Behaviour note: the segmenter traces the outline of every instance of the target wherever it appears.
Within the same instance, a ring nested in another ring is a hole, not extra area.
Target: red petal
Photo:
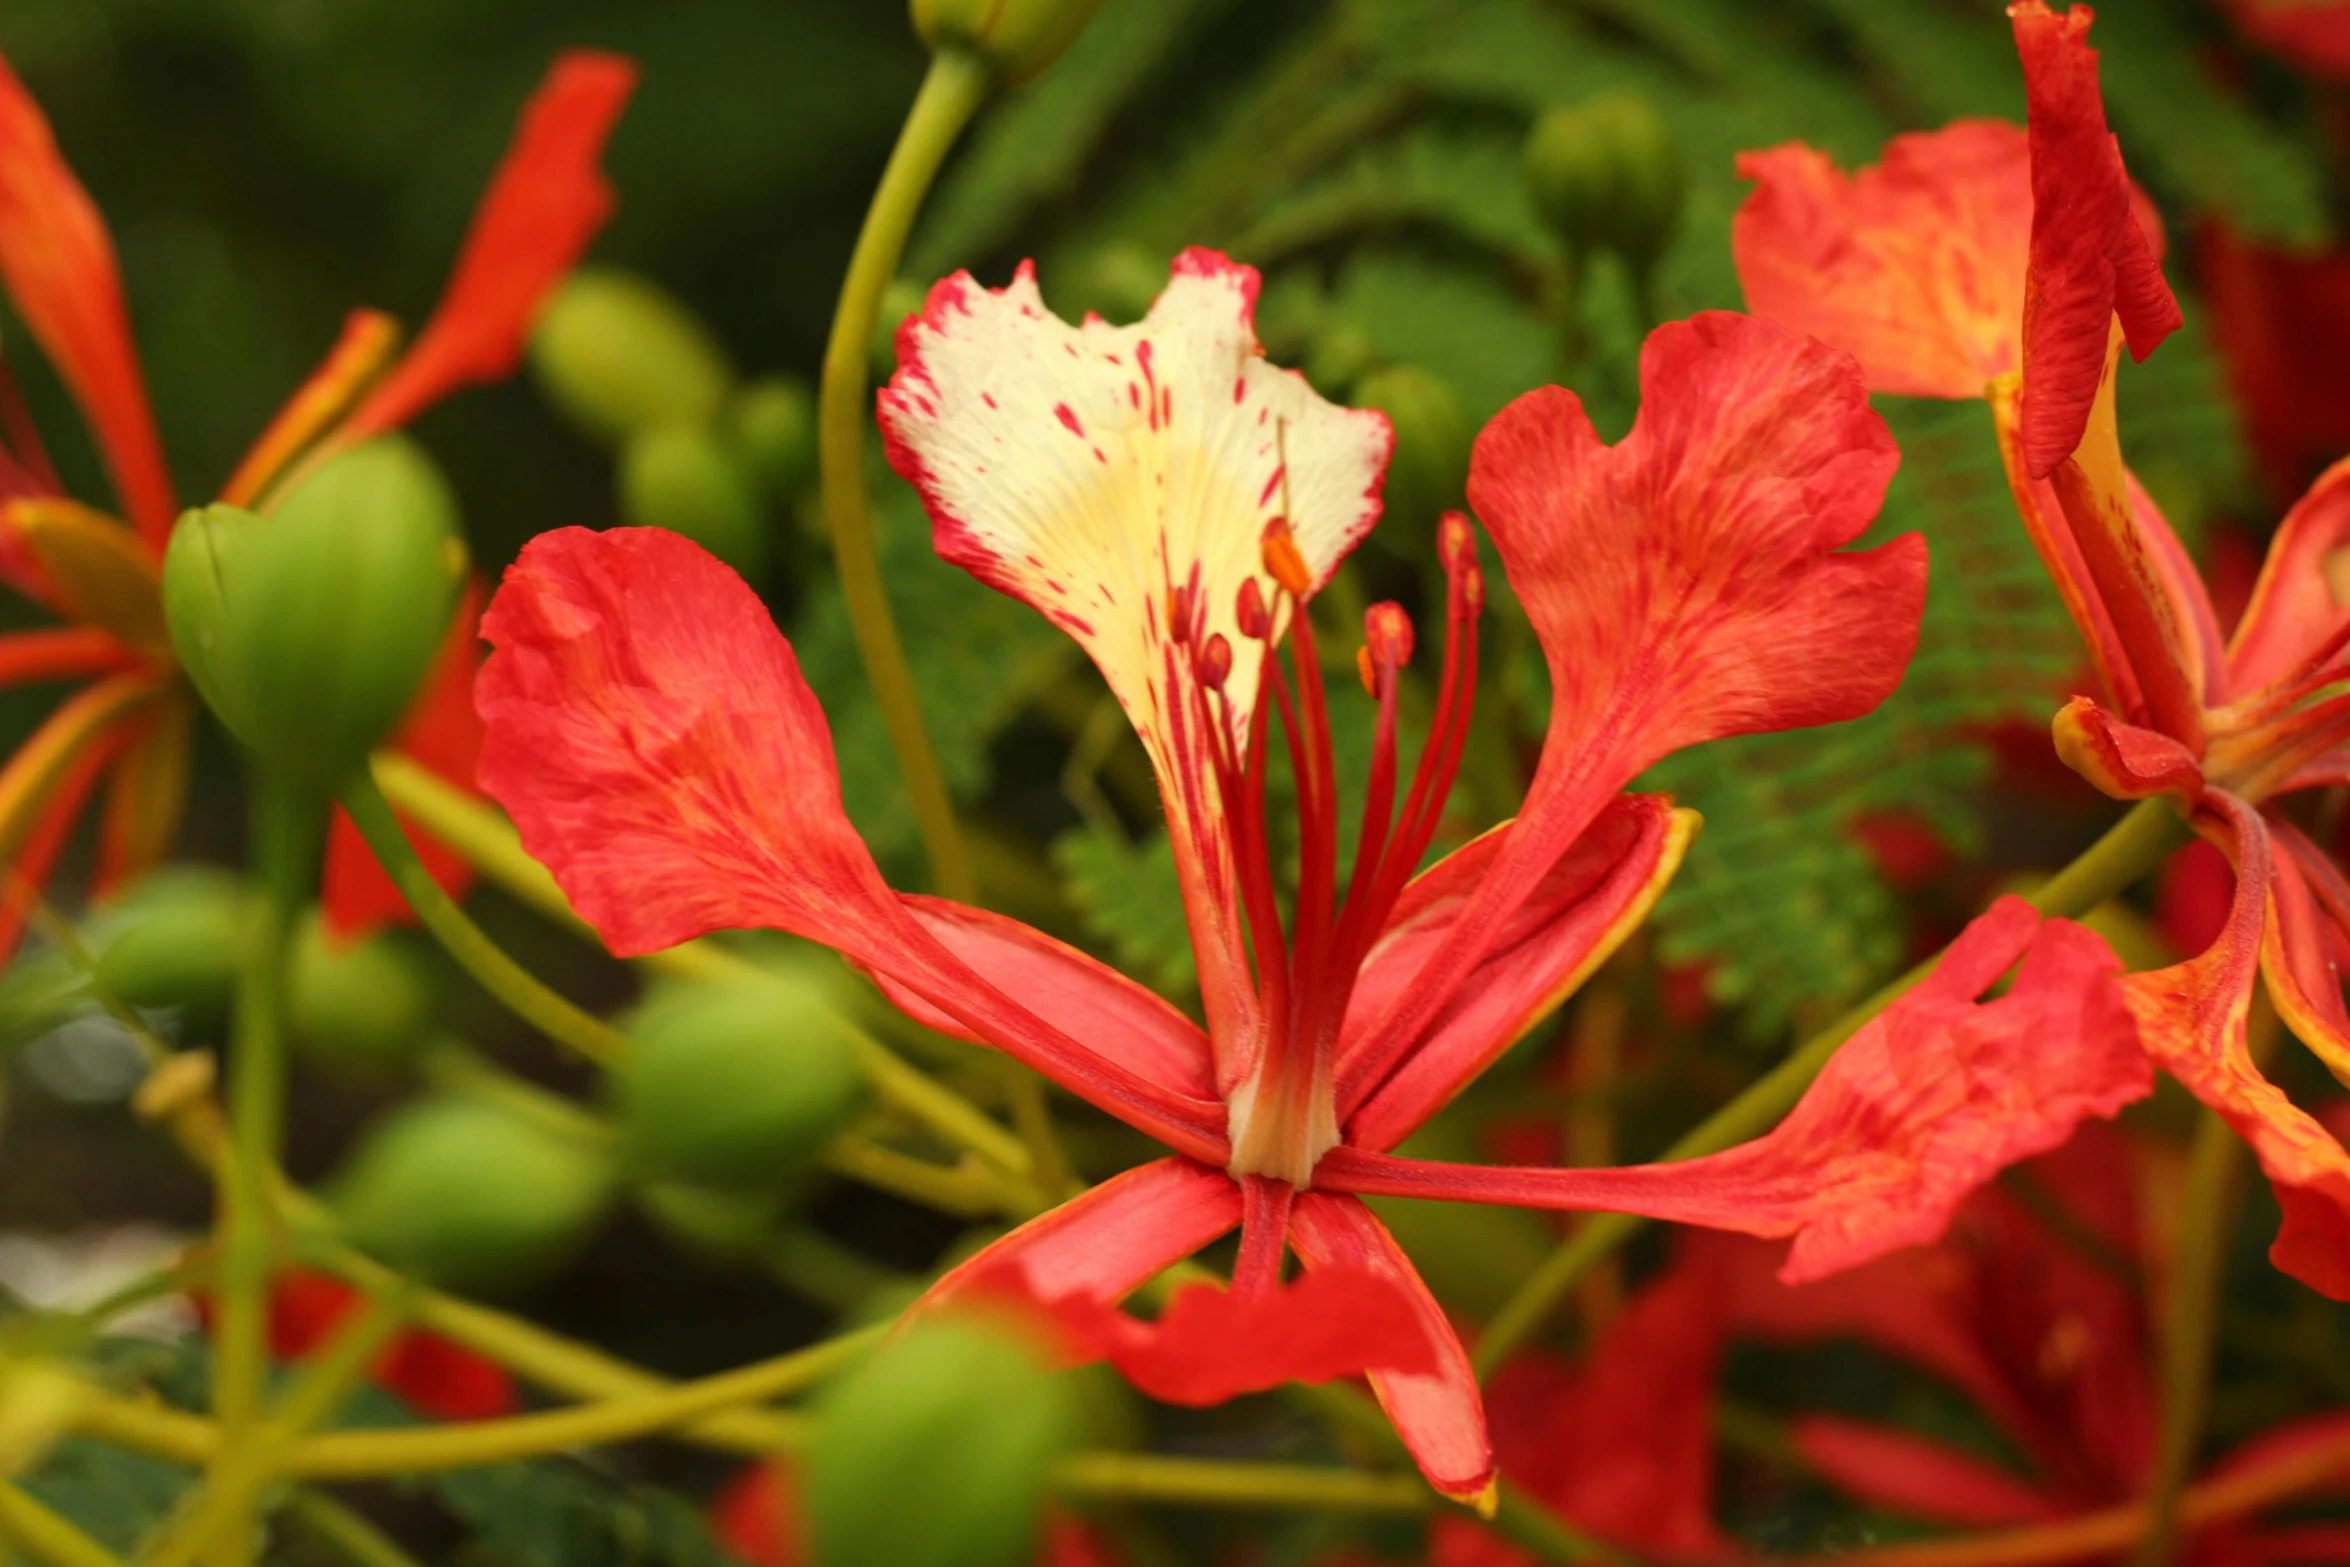
[[[1497,933],[1484,957],[1384,1084],[1350,1082],[1353,1053],[1385,1012],[1408,994],[1429,955],[1440,947],[1515,828],[1500,827],[1448,857],[1407,885],[1384,931],[1366,958],[1350,1002],[1339,1062],[1339,1113],[1355,1146],[1384,1150],[1398,1144],[1521,1036],[1563,1002],[1643,919],[1674,872],[1697,825],[1693,812],[1676,812],[1662,796],[1623,796],[1567,848]]]
[[[0,688],[107,673],[134,667],[141,659],[111,634],[93,627],[66,627],[0,634]]]
[[[1551,675],[1552,711],[1542,761],[1508,846],[1422,972],[1450,980],[1418,986],[1362,1049],[1368,1079],[1382,1078],[1475,964],[1513,911],[1620,787],[1657,758],[1708,738],[1833,722],[1868,712],[1898,685],[1914,645],[1925,588],[1925,541],[1911,534],[1873,551],[1838,554],[1874,517],[1899,457],[1851,358],[1766,320],[1711,311],[1655,330],[1642,350],[1642,409],[1629,436],[1612,448],[1602,444],[1574,393],[1552,386],[1519,397],[1486,426],[1476,442],[1467,489],[1542,645]]]
[[[1209,1042],[1197,1024],[1152,991],[1088,955],[1006,916],[936,898],[901,894],[906,909],[955,956],[1074,1038],[1096,1041],[1099,1049],[1148,1079],[1174,1091],[1203,1098],[1216,1096]],[[926,1027],[977,1043],[986,1043],[956,1019],[884,976],[876,976],[891,1002]]]
[[[1222,1171],[1171,1157],[1131,1169],[1038,1216],[988,1246],[943,1276],[908,1310],[907,1317],[1008,1288],[1047,1305],[1075,1297],[1115,1303],[1169,1266],[1230,1232],[1241,1220],[1240,1186]]]
[[[2178,954],[2201,952],[2222,936],[2234,898],[2234,874],[2224,855],[2208,841],[2197,838],[2172,855],[2159,874],[2155,899],[2155,923],[2160,933]]]
[[[84,746],[56,776],[5,866],[5,885],[0,887],[0,969],[5,967],[26,932],[37,898],[42,894],[107,766],[145,729],[143,723],[118,723]]]
[[[1178,1148],[1220,1164],[1227,1155],[1222,1104],[1177,1093],[1077,1043],[956,957],[892,893],[843,812],[829,727],[788,646],[751,589],[698,545],[661,529],[568,530],[542,535],[525,547],[481,622],[494,649],[475,686],[486,732],[479,781],[509,811],[528,850],[549,867],[577,910],[624,956],[658,950],[715,929],[772,926],[821,942],[906,989],[1079,1095]]]
[[[1889,1251],[1938,1238],[1963,1199],[2009,1164],[2062,1143],[2085,1116],[2107,1116],[2151,1090],[2151,1075],[2113,979],[2120,965],[2098,936],[2065,920],[2046,921],[2020,899],[2005,897],[1955,941],[1932,975],[1847,1041],[1780,1127],[1758,1140],[1701,1159],[1620,1169],[1499,1169],[1399,1159],[1343,1147],[1325,1156],[1316,1178],[1337,1189],[1572,1209],[1608,1209],[1768,1236],[1796,1236],[1783,1275],[1791,1283],[1835,1272]],[[2008,993],[1986,1003],[1976,1001],[2021,956],[2024,965]]]
[[[2270,984],[2271,998],[2289,1029],[2339,1077],[2350,1081],[2350,1012],[2344,1008],[2341,969],[2334,956],[2350,913],[2350,881],[2299,829],[2280,817],[2265,818],[2273,847],[2282,851],[2271,859],[2270,918],[2264,937],[2262,969]]]
[[[2120,721],[2087,697],[2074,697],[2058,714],[2052,726],[2056,750],[2068,766],[2112,798],[2134,800],[2167,794],[2186,801],[2197,797],[2204,788],[2204,774],[2194,754],[2166,734]]]
[[[438,1335],[421,1331],[398,1334],[376,1367],[375,1379],[421,1414],[442,1421],[463,1421],[495,1418],[518,1411],[521,1401],[512,1375],[501,1365]]]
[[[1503,1473],[1577,1527],[1653,1554],[1699,1558],[1723,1555],[1729,1542],[1712,1521],[1716,1385],[1724,1346],[1721,1286],[1711,1267],[1682,1260],[1634,1296],[1569,1375],[1540,1360],[1521,1357],[1503,1369],[1491,1385],[1489,1409]]]
[[[2350,459],[2329,468],[2290,511],[2274,536],[2250,602],[2229,651],[2229,668],[2235,691],[2245,693],[2311,672],[2309,662],[2350,624],[2350,612],[2337,586],[2350,542]]]
[[[2350,1299],[2350,1151],[2264,1077],[2248,1052],[2247,1023],[2253,981],[2259,970],[2272,878],[2269,833],[2255,812],[2231,796],[2213,790],[2198,823],[2232,855],[2238,880],[2235,904],[2221,938],[2200,956],[2171,968],[2128,976],[2122,984],[2149,1054],[2205,1104],[2220,1114],[2253,1149],[2279,1200],[2285,1220],[2269,1255],[2274,1265],[2335,1299]]]
[[[751,1567],[802,1567],[805,1559],[799,1540],[794,1477],[780,1460],[768,1460],[745,1467],[729,1480],[709,1506],[712,1536],[725,1550]]]
[[[1475,1375],[1441,1308],[1390,1233],[1365,1206],[1349,1197],[1308,1190],[1297,1195],[1291,1217],[1293,1247],[1309,1269],[1333,1267],[1381,1274],[1409,1292],[1439,1360],[1430,1372],[1372,1372],[1369,1378],[1375,1393],[1430,1484],[1448,1496],[1478,1503],[1489,1496],[1495,1468]]]
[[[419,763],[435,775],[462,788],[472,789],[483,746],[483,723],[474,706],[474,684],[481,661],[480,622],[484,589],[478,581],[469,585],[424,688],[390,742],[390,748]],[[335,809],[325,859],[321,906],[327,928],[341,939],[358,939],[385,925],[410,923],[416,918],[404,895],[383,869],[344,811]],[[403,817],[410,838],[438,885],[460,898],[473,882],[472,863]]]
[[[1799,143],[1738,155],[1737,173],[1758,183],[1733,220],[1733,247],[1750,311],[1817,337],[1859,359],[1872,392],[1951,398],[1980,397],[1990,379],[2018,368],[2032,202],[2026,134],[2012,123],[1961,119],[1936,132],[1901,134],[1887,143],[1882,162],[1846,177],[1823,154]]]
[[[1789,1435],[1804,1464],[1822,1478],[1864,1504],[1930,1521],[1968,1527],[2021,1523],[2055,1516],[2061,1510],[2020,1479],[1965,1452],[1895,1428],[1833,1416],[1808,1415],[1791,1422]]]
[[[2105,366],[2109,326],[2118,313],[2133,356],[2141,361],[2184,320],[2133,206],[2130,184],[2104,114],[2096,53],[2085,40],[2093,13],[2081,4],[2060,17],[2039,0],[2020,0],[2008,7],[2026,80],[2034,216],[2024,334],[2023,446],[2029,474],[2046,478],[2078,447]]]
[[[4,59],[0,59],[0,273],[21,317],[74,395],[95,435],[125,509],[149,542],[161,545],[179,511],[140,370],[112,242],[98,210],[63,158],[44,114]]]
[[[2339,80],[2350,80],[2350,4],[2340,0],[2227,0],[2227,6],[2240,28],[2269,47],[2291,57],[2313,73]]]
[[[1331,1265],[1254,1295],[1242,1295],[1201,1283],[1182,1288],[1156,1322],[1144,1322],[1095,1297],[1075,1295],[1052,1304],[1054,1316],[1083,1358],[1108,1358],[1141,1391],[1164,1402],[1200,1408],[1293,1382],[1319,1383],[1372,1371],[1426,1377],[1436,1373],[1440,1359],[1411,1292],[1388,1273],[1350,1265]]]
[[[446,291],[411,348],[363,400],[344,427],[344,438],[356,441],[401,426],[438,399],[464,386],[504,378],[518,365],[525,335],[543,298],[573,267],[616,203],[598,163],[602,147],[636,83],[636,66],[624,57],[589,51],[570,51],[559,57],[524,109],[519,130],[478,207]]]

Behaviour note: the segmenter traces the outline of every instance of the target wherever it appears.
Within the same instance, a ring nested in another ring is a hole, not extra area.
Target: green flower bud
[[[1325,397],[1342,398],[1357,379],[1366,373],[1377,359],[1376,344],[1364,328],[1349,322],[1335,322],[1325,327],[1313,340],[1303,365],[1309,380]]]
[[[1671,130],[1647,99],[1634,92],[1602,93],[1582,104],[1552,109],[1537,122],[1525,147],[1525,170],[1534,204],[1551,227],[1576,250],[1609,249],[1621,255],[1637,270],[1645,271],[1662,255],[1676,228],[1687,184],[1686,169]]]
[[[1444,510],[1462,505],[1473,431],[1455,392],[1448,382],[1413,365],[1392,365],[1372,372],[1355,383],[1350,399],[1356,407],[1376,408],[1387,414],[1394,431],[1394,448],[1384,487],[1384,516],[1399,519],[1418,532],[1432,535],[1434,519]]]
[[[754,1189],[772,1186],[806,1163],[861,1105],[866,1090],[853,1036],[820,989],[794,979],[764,977],[739,983],[675,989],[651,1002],[631,1030],[632,1046],[610,1075],[613,1103],[632,1161],[647,1171],[704,1186]]]
[[[649,1219],[683,1248],[718,1263],[738,1263],[752,1258],[773,1232],[781,1204],[769,1194],[722,1191],[671,1181],[654,1181],[639,1187],[635,1194],[638,1205]]]
[[[327,1195],[351,1242],[385,1261],[462,1292],[492,1293],[520,1288],[567,1262],[584,1243],[616,1187],[608,1148],[478,1100],[436,1096],[410,1101],[372,1128],[331,1183]]]
[[[184,866],[163,871],[144,881],[105,915],[103,925],[107,933],[93,972],[100,991],[113,999],[139,1008],[185,1006],[207,1013],[226,1010],[258,906],[248,886],[231,872]]]
[[[587,268],[573,274],[541,310],[532,332],[528,353],[536,378],[548,398],[586,434],[612,442],[654,425],[710,422],[733,385],[733,372],[714,336],[683,304],[651,281],[615,268]]]
[[[633,525],[661,527],[691,538],[751,580],[760,577],[765,563],[765,524],[751,476],[715,430],[700,425],[671,425],[640,431],[629,439],[623,451],[620,472],[620,502],[623,518]]]
[[[291,947],[288,978],[288,1017],[297,1038],[326,1056],[380,1066],[397,1065],[411,1059],[432,1032],[439,998],[433,973],[414,947],[398,933],[383,933],[352,942],[333,937],[314,913],[297,928]]]
[[[1004,85],[1017,85],[1037,75],[1071,43],[1090,20],[1101,0],[911,0],[910,9],[915,32],[934,52],[945,46],[964,47],[984,61]]]
[[[466,559],[448,486],[419,447],[393,435],[333,455],[306,477],[266,517],[219,505],[186,514],[172,536],[164,563],[164,601],[174,644],[199,691],[239,737],[270,761],[331,787],[356,768],[399,722],[434,662],[465,578]]]
[[[806,1499],[815,1562],[888,1564],[892,1567],[1024,1567],[1034,1560],[1040,1508],[1050,1470],[1072,1444],[1080,1424],[1065,1382],[1049,1373],[1041,1345],[1006,1319],[946,1316],[919,1322],[829,1389],[819,1407],[805,1462]]]
[[[803,382],[788,375],[762,377],[743,388],[726,410],[725,422],[736,453],[775,501],[790,502],[813,481],[816,470],[816,412],[813,394]]]
[[[1122,239],[1085,251],[1063,275],[1054,305],[1067,313],[1094,312],[1117,324],[1131,323],[1142,318],[1168,282],[1168,267],[1166,258],[1133,241]]]

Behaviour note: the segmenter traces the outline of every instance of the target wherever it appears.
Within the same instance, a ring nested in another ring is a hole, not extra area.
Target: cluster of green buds
[[[633,525],[662,527],[694,539],[756,583],[768,571],[769,514],[796,502],[813,477],[815,424],[812,394],[801,381],[777,374],[742,382],[709,329],[688,308],[650,281],[618,269],[592,268],[576,273],[541,310],[530,344],[530,362],[544,394],[579,431],[617,451],[621,518]]]
[[[229,729],[274,767],[330,790],[343,782],[400,722],[433,665],[464,587],[468,564],[453,493],[422,449],[401,436],[386,436],[326,456],[296,477],[265,513],[219,503],[186,513],[172,534],[162,573],[164,610],[178,658],[194,685]]]

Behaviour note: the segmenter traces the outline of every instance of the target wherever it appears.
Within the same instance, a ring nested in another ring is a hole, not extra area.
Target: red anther
[[[1221,691],[1231,671],[1233,660],[1231,645],[1223,634],[1217,633],[1211,635],[1195,656],[1195,674],[1201,686],[1210,691]]]
[[[1379,695],[1377,668],[1374,664],[1370,647],[1366,644],[1357,648],[1356,659],[1359,677],[1367,694],[1375,698]]]
[[[1414,649],[1415,640],[1413,624],[1401,606],[1390,600],[1371,605],[1365,612],[1365,633],[1368,651],[1374,660],[1391,668],[1400,668],[1410,662]]]
[[[1192,590],[1187,584],[1169,588],[1168,599],[1169,638],[1178,646],[1187,645],[1191,641],[1193,629],[1191,606]]]
[[[1263,640],[1269,637],[1272,628],[1271,617],[1256,578],[1252,576],[1244,579],[1237,596],[1235,609],[1237,628],[1242,635],[1252,640]]]
[[[1267,524],[1263,534],[1262,557],[1265,571],[1295,599],[1301,602],[1311,594],[1313,586],[1312,574],[1297,544],[1295,536],[1286,518],[1276,517]]]
[[[1463,512],[1451,509],[1441,516],[1438,531],[1439,561],[1448,574],[1477,569],[1478,551],[1474,527]]]
[[[1481,568],[1472,557],[1466,570],[1460,574],[1460,581],[1467,614],[1473,619],[1481,616],[1485,603],[1485,591]]]

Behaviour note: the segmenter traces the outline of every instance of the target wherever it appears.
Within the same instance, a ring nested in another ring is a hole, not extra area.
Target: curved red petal
[[[389,743],[391,749],[412,759],[442,779],[471,790],[480,759],[485,729],[474,703],[474,685],[481,662],[480,623],[485,593],[478,579],[468,585],[425,686]],[[383,926],[413,923],[415,916],[404,894],[384,871],[345,811],[335,808],[322,872],[321,913],[328,930],[344,939],[358,939]],[[437,883],[454,897],[462,897],[475,879],[471,862],[402,816],[408,837]]]
[[[2235,690],[2245,693],[2315,671],[2308,664],[2350,625],[2350,574],[2350,458],[2331,466],[2291,510],[2273,538],[2250,601],[2229,650],[2228,663]]]
[[[96,437],[125,509],[149,542],[161,545],[179,510],[141,373],[113,245],[101,214],[60,153],[44,113],[4,59],[0,57],[0,274],[24,322],[69,387]]]
[[[402,426],[435,401],[466,385],[502,379],[518,365],[525,335],[543,298],[570,270],[614,209],[615,197],[598,164],[602,148],[636,83],[635,63],[616,55],[576,49],[560,56],[523,110],[520,127],[479,204],[444,295],[410,348],[352,412],[341,438],[357,441]]]
[[[1408,996],[1430,953],[1441,946],[1514,829],[1505,823],[1410,882],[1364,964],[1352,995],[1339,1056],[1340,1115],[1355,1146],[1385,1150],[1400,1142],[1568,996],[1638,926],[1672,877],[1698,824],[1694,813],[1674,810],[1665,796],[1620,796],[1557,859],[1496,934],[1487,952],[1384,1083],[1352,1084],[1348,1068],[1385,1013]]]
[[[2315,74],[2339,80],[2350,80],[2350,4],[2342,0],[2298,0],[2294,3],[2282,3],[2278,0],[2225,0],[2228,9],[2242,29],[2268,47],[2290,57]]]
[[[2265,818],[2275,853],[2271,861],[2270,916],[2263,940],[2262,965],[2272,999],[2288,1028],[2340,1079],[2350,1083],[2350,1011],[2344,1007],[2342,972],[2336,956],[2350,911],[2350,880],[2296,827],[2278,816]]]
[[[1291,1215],[1291,1242],[1308,1269],[1333,1267],[1381,1274],[1408,1292],[1438,1358],[1433,1371],[1373,1371],[1369,1378],[1376,1394],[1429,1483],[1448,1496],[1477,1503],[1490,1496],[1495,1466],[1474,1371],[1440,1306],[1385,1226],[1359,1200],[1316,1190],[1298,1193]]]
[[[2097,935],[2068,921],[2048,920],[2012,896],[1969,925],[1930,976],[1848,1040],[1781,1124],[1763,1138],[1701,1159],[1617,1169],[1500,1169],[1404,1160],[1342,1146],[1325,1156],[1316,1179],[1341,1190],[1556,1208],[1614,1210],[1795,1241],[1781,1275],[1792,1284],[1940,1237],[1961,1202],[2010,1163],[2059,1145],[2088,1116],[2108,1117],[2152,1089],[2151,1073],[2114,979],[2121,965]],[[1976,1001],[2020,956],[2023,967],[2004,996]]]
[[[1887,143],[1881,163],[1845,176],[1820,152],[1798,143],[1738,155],[1737,174],[1757,182],[1733,222],[1733,247],[1749,310],[1816,337],[1857,358],[1873,392],[1949,398],[1980,397],[1991,379],[2020,367],[2024,289],[2032,210],[2028,141],[2022,128],[1997,120],[1959,120],[1938,131],[1899,135]]]
[[[2117,314],[2134,358],[2142,360],[2184,320],[2133,204],[2131,185],[2104,113],[2096,52],[2086,41],[2092,13],[2086,4],[2055,14],[2040,0],[2019,0],[2008,7],[2026,82],[2033,210],[2024,337],[2023,447],[2029,474],[2047,478],[2079,445],[2105,365],[2109,328]]]
[[[1173,1147],[1219,1163],[1226,1155],[1222,1104],[1173,1092],[1069,1038],[955,956],[898,900],[844,814],[829,728],[789,646],[743,580],[697,545],[663,529],[568,530],[542,535],[525,547],[481,621],[494,649],[475,685],[486,732],[478,781],[513,817],[525,847],[550,869],[578,912],[623,956],[655,951],[715,929],[772,926],[821,942],[960,1020],[966,1029]]]
[[[2250,1055],[2247,1028],[2253,982],[2260,969],[2273,876],[2270,835],[2255,810],[2223,792],[2208,792],[2197,825],[2229,852],[2237,875],[2237,893],[2226,928],[2215,945],[2182,965],[2128,976],[2122,985],[2148,1053],[2208,1107],[2220,1114],[2252,1148],[2283,1210],[2283,1224],[2269,1255],[2275,1266],[2333,1298],[2350,1300],[2350,1151],[2266,1079]]]
[[[1126,1171],[1047,1211],[982,1249],[939,1279],[907,1312],[907,1317],[1008,1290],[1049,1306],[1073,1297],[1114,1304],[1174,1263],[1227,1234],[1241,1221],[1240,1185],[1222,1171],[1180,1158],[1167,1158]]]
[[[2051,727],[2056,750],[2067,765],[2111,798],[2133,800],[2168,794],[2185,801],[2198,797],[2204,788],[2204,774],[2194,754],[2166,734],[2119,721],[2089,698],[2077,696],[2060,709]]]
[[[1849,1496],[1871,1506],[1917,1518],[1964,1527],[1986,1527],[2027,1522],[2055,1516],[2063,1509],[2009,1472],[1964,1451],[1897,1428],[1837,1416],[1807,1415],[1790,1422],[1788,1435],[1806,1468]]]

